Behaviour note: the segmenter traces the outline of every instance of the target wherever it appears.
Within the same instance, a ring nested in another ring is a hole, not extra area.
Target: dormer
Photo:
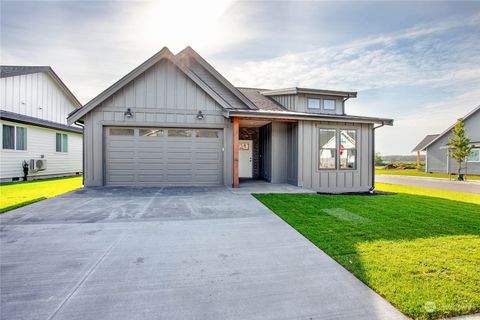
[[[357,94],[356,92],[337,91],[296,87],[291,88],[260,91],[262,95],[270,97],[291,111],[300,112],[341,115],[345,114],[345,101],[351,98],[356,98]]]

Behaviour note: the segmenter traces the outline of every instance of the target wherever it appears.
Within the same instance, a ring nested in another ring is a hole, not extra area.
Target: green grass
[[[82,185],[82,177],[72,177],[68,178],[41,180],[15,183],[3,184],[0,185],[0,213],[1,213],[52,197],[80,188]]]
[[[380,175],[384,174],[389,175],[412,176],[424,177],[437,178],[447,178],[451,177],[452,179],[456,179],[456,175],[453,175],[449,176],[448,174],[440,173],[426,173],[422,171],[419,171],[415,169],[393,169],[389,170],[381,169],[381,167],[376,167],[375,172],[375,174]],[[467,175],[467,180],[480,180],[480,176]]]
[[[474,199],[465,198],[463,194],[453,192],[440,194],[435,190],[417,188],[409,193],[400,193],[393,195],[365,196],[357,195],[265,194],[254,195],[258,199],[329,255],[408,316],[419,319],[427,319],[474,313],[480,311],[480,199],[471,195]],[[379,183],[378,188],[390,191],[405,191],[402,186],[384,185]]]

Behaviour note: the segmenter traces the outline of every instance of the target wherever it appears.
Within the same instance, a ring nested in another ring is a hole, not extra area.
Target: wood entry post
[[[235,117],[233,117],[233,188],[238,188],[239,186],[239,119]]]
[[[420,159],[420,150],[417,150],[417,161],[416,166],[417,164],[417,169],[421,168],[420,167],[421,162]]]

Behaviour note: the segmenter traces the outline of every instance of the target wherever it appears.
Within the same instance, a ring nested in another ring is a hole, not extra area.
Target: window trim
[[[338,154],[338,147],[339,143],[338,138],[338,129],[336,128],[321,127],[317,127],[317,140],[318,138],[317,145],[317,166],[316,166],[318,171],[337,171],[338,169],[338,163],[339,159]],[[334,138],[335,136],[335,149],[334,147],[335,153],[334,151],[335,159],[335,167],[333,168],[321,168],[320,165],[320,151],[323,149],[327,150],[331,150],[334,148],[320,148],[320,131],[322,130],[327,130],[334,131],[335,133]]]
[[[348,149],[344,148],[344,150],[355,150],[355,167],[353,168],[343,168],[341,167],[340,158],[340,154],[338,154],[339,162],[339,170],[346,171],[354,171],[358,169],[358,129],[354,128],[339,128],[338,130],[339,138],[339,142],[338,140],[339,146],[339,153],[340,151],[340,147],[341,131],[355,131],[355,148],[353,149]]]
[[[321,102],[322,110],[322,111],[333,112],[331,111],[336,111],[337,107],[337,103],[336,99],[330,98],[322,98],[322,104]],[[326,109],[325,106],[325,100],[333,101],[334,102],[334,106],[333,109]]]
[[[6,151],[6,152],[10,151],[19,152],[27,152],[28,150],[28,137],[27,139],[28,134],[27,130],[28,128],[24,126],[18,126],[14,124],[2,123],[2,151]],[[3,127],[5,126],[14,127],[13,136],[13,148],[4,148],[3,143]],[[17,128],[21,128],[24,129],[24,143],[25,149],[18,149],[17,146]]]
[[[478,150],[479,154],[479,159],[477,160],[468,160],[468,156],[466,159],[466,162],[469,163],[479,163],[480,161],[480,148],[476,147],[474,148],[472,148],[471,151],[476,150]]]
[[[68,143],[68,134],[61,132],[56,132],[55,135],[55,152],[61,154],[65,154],[69,152]],[[60,136],[60,152],[57,148],[57,137]],[[64,148],[64,143],[65,139],[67,144],[66,147],[66,148]],[[63,149],[67,149],[65,150]]]
[[[310,97],[308,96],[306,97],[307,101],[307,109],[314,110],[320,110],[321,112],[322,108],[322,99],[318,97]],[[313,108],[309,106],[309,100],[318,100],[319,104],[319,107],[317,108]]]

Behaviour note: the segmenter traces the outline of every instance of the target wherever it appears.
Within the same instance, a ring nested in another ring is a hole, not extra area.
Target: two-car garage
[[[196,186],[223,185],[223,131],[214,129],[188,128],[160,128],[126,127],[105,127],[105,184],[115,186]]]

